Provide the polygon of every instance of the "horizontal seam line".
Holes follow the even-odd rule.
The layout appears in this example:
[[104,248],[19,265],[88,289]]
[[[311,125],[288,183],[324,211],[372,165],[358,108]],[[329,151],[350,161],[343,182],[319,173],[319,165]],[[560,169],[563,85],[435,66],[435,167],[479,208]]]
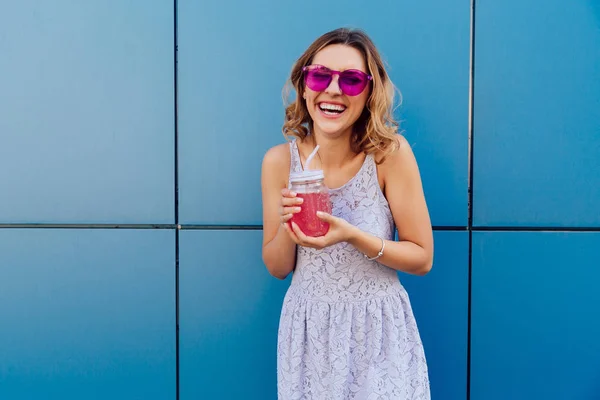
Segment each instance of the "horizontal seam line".
[[[0,229],[169,229],[192,230],[263,230],[262,225],[213,225],[191,224],[138,224],[104,223],[0,223]],[[433,226],[433,231],[449,231],[466,232],[470,230],[477,232],[487,232],[491,231],[502,232],[600,232],[600,226],[584,227],[568,226],[564,227],[558,226],[475,226],[470,229],[465,226]]]

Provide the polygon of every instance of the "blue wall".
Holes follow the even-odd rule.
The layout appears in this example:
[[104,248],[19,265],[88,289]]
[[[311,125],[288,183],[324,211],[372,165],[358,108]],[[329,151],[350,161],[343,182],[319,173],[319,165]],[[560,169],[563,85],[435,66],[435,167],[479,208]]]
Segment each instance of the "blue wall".
[[319,34],[342,25],[362,27],[372,36],[390,66],[390,74],[404,96],[397,114],[419,161],[435,231],[435,266],[427,277],[400,276],[411,297],[429,360],[434,400],[474,399],[596,399],[600,397],[600,293],[596,288],[600,273],[600,50],[600,3],[594,0],[558,1],[478,0],[472,16],[470,0],[375,1],[368,4],[355,0],[325,7],[323,2],[231,1],[54,1],[23,0],[5,5],[0,16],[0,363],[0,399],[177,399],[276,399],[275,345],[281,301],[289,282],[270,278],[261,261],[260,161],[267,148],[281,142],[281,89],[294,60]]

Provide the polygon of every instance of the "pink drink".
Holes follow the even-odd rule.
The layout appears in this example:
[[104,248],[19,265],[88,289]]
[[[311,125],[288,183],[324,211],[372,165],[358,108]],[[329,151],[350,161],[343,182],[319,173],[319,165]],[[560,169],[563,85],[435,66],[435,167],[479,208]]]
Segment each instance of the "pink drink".
[[329,224],[323,221],[316,215],[317,211],[322,211],[331,214],[331,205],[329,196],[327,192],[314,192],[312,193],[298,193],[297,197],[303,198],[303,203],[298,206],[301,207],[301,212],[293,214],[291,221],[295,222],[303,233],[308,236],[314,237],[323,236],[329,231]]

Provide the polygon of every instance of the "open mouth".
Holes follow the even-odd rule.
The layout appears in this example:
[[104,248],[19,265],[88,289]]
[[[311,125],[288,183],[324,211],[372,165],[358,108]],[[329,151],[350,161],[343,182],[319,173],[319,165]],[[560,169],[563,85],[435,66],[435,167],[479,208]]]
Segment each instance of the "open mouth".
[[321,111],[326,115],[331,116],[338,116],[342,114],[346,109],[347,108],[343,105],[323,102],[318,104],[318,106]]

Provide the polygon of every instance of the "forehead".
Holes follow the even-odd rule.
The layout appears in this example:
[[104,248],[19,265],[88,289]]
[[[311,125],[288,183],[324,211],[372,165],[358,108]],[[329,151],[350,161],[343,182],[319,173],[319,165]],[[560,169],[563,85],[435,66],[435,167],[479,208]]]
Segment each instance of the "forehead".
[[358,69],[367,72],[365,61],[360,51],[348,45],[336,44],[334,45],[329,45],[318,52],[314,57],[312,63],[322,65],[331,69],[341,71],[349,69]]

